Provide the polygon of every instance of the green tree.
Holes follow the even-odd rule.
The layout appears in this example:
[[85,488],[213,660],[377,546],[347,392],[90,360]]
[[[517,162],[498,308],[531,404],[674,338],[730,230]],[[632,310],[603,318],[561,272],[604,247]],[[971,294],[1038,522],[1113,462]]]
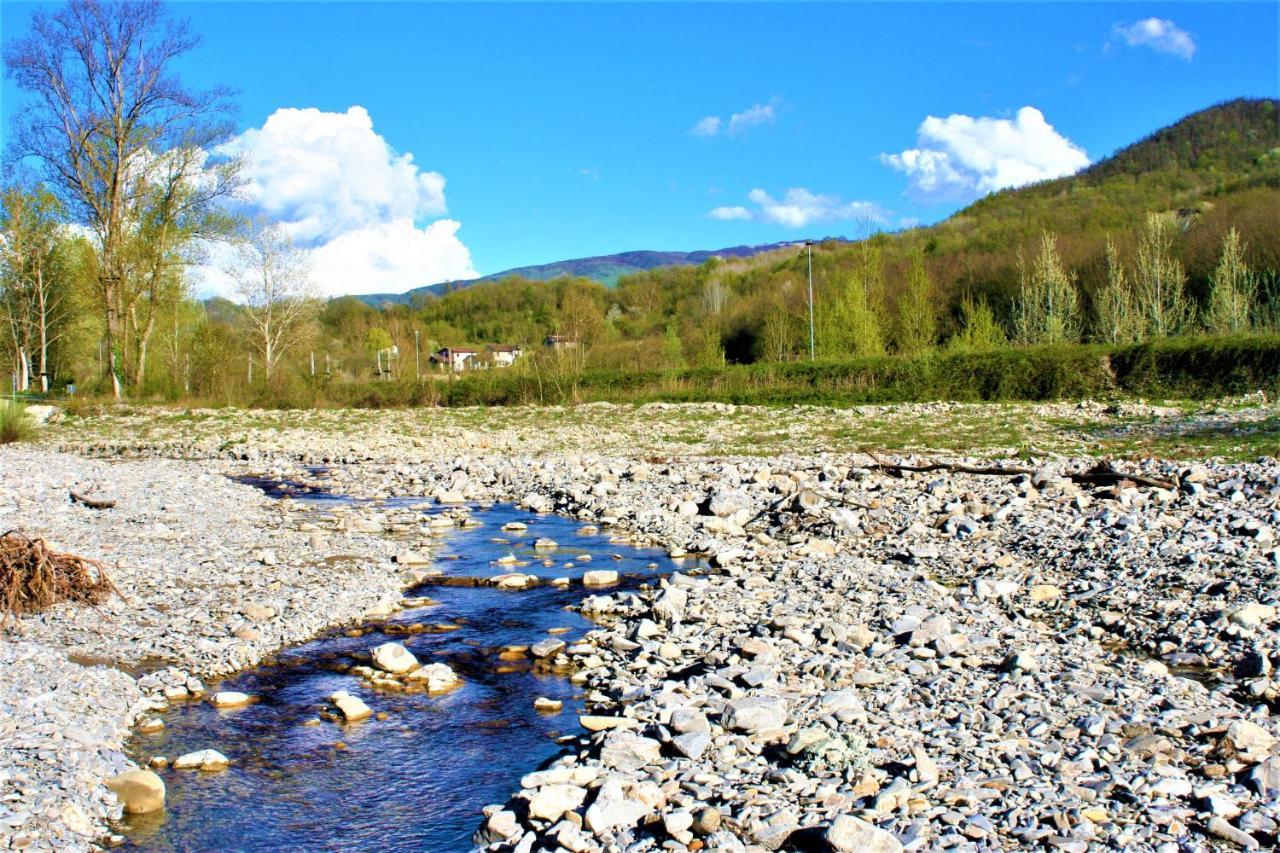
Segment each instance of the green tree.
[[912,254],[906,285],[897,301],[893,338],[896,350],[903,355],[917,355],[926,351],[934,345],[937,335],[939,305],[935,289],[924,263],[923,253],[918,251]]
[[1056,237],[1047,232],[1042,232],[1040,251],[1030,268],[1019,260],[1019,293],[1015,309],[1015,336],[1020,344],[1052,344],[1079,340],[1081,323],[1078,296],[1074,280],[1064,269],[1057,250]]
[[853,272],[846,277],[844,286],[822,316],[817,348],[820,354],[832,357],[864,357],[882,355],[885,351],[883,327],[881,320],[883,301],[883,263],[880,246],[869,240],[860,244]]
[[984,352],[1006,346],[1008,342],[1005,332],[985,298],[966,293],[961,300],[958,332],[948,342],[949,349],[958,352]]
[[1256,291],[1256,281],[1245,260],[1245,249],[1236,228],[1231,228],[1224,238],[1220,260],[1216,269],[1210,277],[1207,303],[1204,319],[1204,325],[1207,331],[1213,334],[1230,334],[1248,330],[1253,310]]
[[1108,235],[1105,247],[1106,277],[1103,285],[1096,290],[1094,296],[1094,337],[1101,341],[1114,344],[1130,343],[1138,339],[1141,331],[1141,309],[1131,283],[1113,242]]
[[1191,311],[1186,292],[1186,276],[1183,266],[1173,255],[1173,235],[1175,226],[1171,216],[1153,213],[1148,215],[1138,248],[1135,269],[1135,291],[1143,311],[1142,336],[1160,338],[1177,334],[1184,330],[1190,318]]
[[28,391],[32,366],[43,391],[49,391],[51,347],[64,332],[66,315],[65,297],[68,289],[62,252],[63,231],[60,219],[62,208],[57,199],[41,185],[26,189],[15,182],[0,192],[0,315],[5,325],[20,391]]

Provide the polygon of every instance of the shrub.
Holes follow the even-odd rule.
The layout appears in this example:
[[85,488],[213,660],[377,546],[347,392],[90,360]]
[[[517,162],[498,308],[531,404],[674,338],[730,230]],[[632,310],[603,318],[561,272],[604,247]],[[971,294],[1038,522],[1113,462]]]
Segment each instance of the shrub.
[[0,401],[0,444],[6,444],[32,440],[35,434],[35,427],[27,413],[24,405],[20,403]]

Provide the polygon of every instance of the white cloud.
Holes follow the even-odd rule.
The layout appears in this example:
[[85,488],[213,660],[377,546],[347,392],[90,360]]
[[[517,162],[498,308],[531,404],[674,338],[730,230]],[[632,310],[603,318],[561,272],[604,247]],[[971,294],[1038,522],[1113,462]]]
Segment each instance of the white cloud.
[[926,200],[939,200],[969,197],[1070,174],[1090,165],[1085,151],[1055,130],[1038,109],[1028,106],[1020,109],[1012,120],[954,114],[946,118],[927,117],[918,129],[918,146],[895,154],[881,154],[882,163],[908,175],[911,193]]
[[751,129],[775,122],[778,114],[784,105],[782,99],[776,96],[765,103],[757,103],[740,112],[732,113],[727,121],[716,115],[702,117],[689,131],[691,135],[702,137],[714,137],[724,131],[731,136],[736,136]]
[[804,188],[792,188],[787,190],[782,199],[775,199],[766,190],[756,188],[750,191],[747,198],[757,207],[753,210],[740,206],[724,206],[715,208],[707,215],[720,220],[755,220],[791,228],[801,228],[810,224],[852,220],[874,223],[884,223],[886,218],[883,210],[873,202],[861,201],[843,201],[839,196],[815,194]]
[[752,212],[743,206],[721,206],[713,209],[708,214],[711,218],[724,221],[743,220],[750,220],[753,216]]
[[756,104],[741,112],[732,114],[728,123],[728,134],[737,135],[747,130],[763,125],[773,123],[776,119],[777,110],[781,105],[781,98],[775,97],[765,104]]
[[[326,295],[398,291],[441,281],[476,277],[468,249],[455,235],[461,223],[445,218],[445,178],[437,172],[420,170],[410,153],[397,153],[375,129],[366,109],[354,105],[344,113],[286,108],[275,111],[260,128],[247,129],[219,151],[244,156],[247,183],[243,198],[245,212],[282,223],[298,245],[308,249],[315,282]],[[212,271],[204,276],[206,288],[226,293],[225,279]]]
[[1178,27],[1172,20],[1151,17],[1128,24],[1116,24],[1113,28],[1113,37],[1123,40],[1130,47],[1147,47],[1157,52],[1169,54],[1188,61],[1192,59],[1197,48],[1196,42],[1188,32]]
[[690,133],[695,136],[710,137],[717,135],[720,131],[723,123],[720,117],[712,115],[702,118],[691,128]]

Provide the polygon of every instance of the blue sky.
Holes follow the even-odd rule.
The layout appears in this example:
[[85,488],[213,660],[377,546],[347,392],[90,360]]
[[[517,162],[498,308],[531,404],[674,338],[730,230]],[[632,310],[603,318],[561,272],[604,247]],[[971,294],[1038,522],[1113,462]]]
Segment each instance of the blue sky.
[[[484,274],[515,266],[634,249],[700,249],[936,222],[990,188],[1079,168],[1194,110],[1236,96],[1276,96],[1280,87],[1277,4],[1108,3],[684,4],[180,3],[173,7],[204,39],[181,68],[192,85],[228,84],[239,90],[240,151],[255,158],[253,204],[291,224],[299,241],[323,250],[316,262],[340,270],[346,290],[402,289],[471,270]],[[31,5],[3,3],[4,38],[25,31]],[[19,95],[7,81],[3,90],[6,125]],[[328,164],[314,173],[297,166],[311,152]]]

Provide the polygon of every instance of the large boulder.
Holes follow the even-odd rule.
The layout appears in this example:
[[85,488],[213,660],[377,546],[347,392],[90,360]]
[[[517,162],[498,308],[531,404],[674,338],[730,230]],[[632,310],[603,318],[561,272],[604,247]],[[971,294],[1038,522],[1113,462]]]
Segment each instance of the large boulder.
[[253,701],[253,697],[242,692],[234,691],[219,691],[213,695],[211,701],[214,706],[220,708],[230,708],[241,707],[249,704]]
[[328,696],[330,702],[334,704],[347,722],[355,722],[371,717],[373,712],[363,700],[342,689]]
[[106,782],[107,788],[113,792],[127,814],[142,814],[162,810],[165,805],[166,788],[162,779],[152,771],[138,769],[119,774]]
[[653,605],[653,614],[658,618],[670,622],[678,622],[683,619],[688,599],[688,594],[686,590],[673,586],[666,589]]
[[436,662],[414,670],[406,676],[406,680],[417,682],[425,682],[429,693],[444,692],[458,686],[461,682],[457,675],[447,664]]
[[656,740],[638,735],[629,731],[619,731],[608,735],[601,750],[600,757],[601,763],[606,767],[623,770],[636,770],[648,764],[658,762],[662,745]]
[[894,835],[867,822],[849,815],[842,815],[834,819],[823,835],[832,851],[854,853],[898,853],[903,850],[902,845]]
[[730,701],[726,705],[721,719],[725,728],[746,733],[758,733],[783,728],[787,717],[788,708],[786,700],[780,697],[766,696],[755,696]]
[[573,784],[552,784],[540,787],[529,801],[529,815],[534,818],[545,820],[553,823],[559,820],[566,812],[576,810],[585,800],[587,793],[586,789]]
[[594,570],[585,572],[582,579],[584,586],[591,587],[599,587],[612,585],[617,583],[619,578],[618,572],[613,570]]
[[405,673],[418,668],[419,664],[415,656],[399,643],[388,642],[378,646],[372,650],[372,658],[375,665],[384,671],[395,674]]

